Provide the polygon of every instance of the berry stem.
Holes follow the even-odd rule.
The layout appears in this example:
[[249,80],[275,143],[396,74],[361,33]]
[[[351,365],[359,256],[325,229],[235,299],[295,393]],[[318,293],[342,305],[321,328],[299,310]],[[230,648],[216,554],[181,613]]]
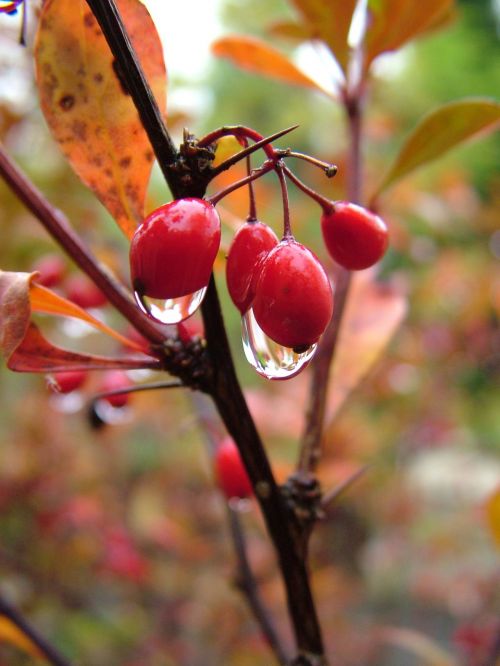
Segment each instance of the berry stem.
[[253,170],[250,175],[236,181],[226,188],[206,199],[215,206],[218,202],[231,193],[236,190],[259,178],[272,170],[275,166],[275,160],[266,160],[261,166]]
[[274,166],[279,179],[282,196],[283,210],[283,240],[293,240],[293,235],[291,229],[289,200],[286,179],[284,175],[284,165],[282,161],[280,161]]
[[[257,214],[255,192],[254,193],[253,181],[248,182],[249,202],[249,212],[246,221],[250,223],[257,221]],[[248,154],[246,161],[247,174],[251,176],[251,159]]]
[[334,211],[334,203],[305,184],[284,164],[283,169],[286,176],[303,192],[312,199],[319,205],[320,205],[325,214]]
[[337,174],[338,170],[337,165],[325,162],[314,157],[309,155],[294,151],[287,151],[285,157],[294,157],[306,161],[323,170],[328,178],[332,178]]

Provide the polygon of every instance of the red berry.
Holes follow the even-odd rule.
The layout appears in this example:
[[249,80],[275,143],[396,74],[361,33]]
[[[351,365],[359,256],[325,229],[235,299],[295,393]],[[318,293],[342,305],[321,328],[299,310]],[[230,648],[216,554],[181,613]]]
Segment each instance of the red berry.
[[322,213],[321,223],[324,241],[331,256],[337,263],[349,270],[359,270],[367,268],[373,265],[382,258],[387,248],[388,242],[388,230],[384,221],[374,213],[358,205],[345,201],[334,202],[332,211]]
[[81,387],[87,378],[87,372],[84,370],[74,370],[70,371],[66,371],[54,373],[53,376],[55,383],[50,384],[56,392],[65,393],[63,394],[69,393]]
[[218,484],[227,499],[236,498],[244,498],[249,497],[254,493],[246,471],[244,467],[238,450],[234,442],[230,437],[227,437],[219,443],[215,457],[215,472]]
[[48,288],[58,285],[61,281],[66,271],[66,264],[62,257],[58,255],[45,255],[38,260],[33,267],[33,270],[38,272],[39,274],[36,278],[37,283]]
[[66,281],[66,295],[69,300],[84,309],[94,308],[98,308],[106,305],[107,301],[106,297],[103,293],[90,279],[83,275],[73,275]]
[[186,198],[173,201],[158,208],[150,214],[136,231],[132,239],[130,249],[130,261],[132,284],[138,293],[152,298],[165,299],[176,298],[194,293],[207,285],[220,242],[220,222],[218,214],[210,202],[195,198]]
[[[116,390],[129,388],[134,385],[126,373],[120,370],[110,370],[105,372],[100,386],[99,391],[103,393]],[[112,395],[102,398],[108,402],[108,403],[114,407],[124,407],[130,401],[130,393],[122,393],[124,394]]]
[[259,221],[245,223],[236,233],[229,249],[226,267],[226,280],[229,293],[233,302],[243,315],[248,310],[254,297],[257,279],[259,275],[261,262],[271,249],[278,244],[278,239],[270,227]]
[[308,348],[318,340],[331,319],[333,308],[333,296],[328,276],[318,259],[309,249],[293,240],[286,239],[279,243],[264,259],[257,283],[255,296],[252,306],[256,321],[267,336],[282,346],[293,348],[297,350]]

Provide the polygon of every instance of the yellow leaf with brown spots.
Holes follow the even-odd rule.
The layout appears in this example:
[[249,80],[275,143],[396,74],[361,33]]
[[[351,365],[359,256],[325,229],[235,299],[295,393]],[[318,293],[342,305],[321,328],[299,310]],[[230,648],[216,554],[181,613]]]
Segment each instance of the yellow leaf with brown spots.
[[[144,216],[144,203],[154,155],[131,98],[120,82],[112,54],[95,18],[84,0],[47,0],[42,7],[35,48],[36,73],[42,111],[54,137],[80,179],[90,187],[109,211],[125,234],[130,237]],[[117,5],[129,35],[161,111],[165,115],[166,99],[166,74],[161,44],[151,17],[139,0],[118,0]]]

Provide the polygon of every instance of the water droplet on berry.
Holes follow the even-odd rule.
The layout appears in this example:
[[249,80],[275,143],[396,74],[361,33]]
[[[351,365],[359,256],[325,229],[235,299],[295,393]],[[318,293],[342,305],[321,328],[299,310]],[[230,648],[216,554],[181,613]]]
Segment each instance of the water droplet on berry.
[[166,299],[155,299],[144,295],[136,291],[134,293],[135,299],[141,310],[152,318],[161,323],[168,324],[176,324],[191,316],[197,310],[203,299],[207,288],[205,287],[195,292],[181,297]]
[[296,375],[304,369],[313,357],[318,344],[313,344],[305,350],[298,353],[291,348],[282,346],[266,336],[256,321],[251,307],[242,318],[242,338],[245,355],[248,361],[260,375],[271,380],[283,380],[288,379]]

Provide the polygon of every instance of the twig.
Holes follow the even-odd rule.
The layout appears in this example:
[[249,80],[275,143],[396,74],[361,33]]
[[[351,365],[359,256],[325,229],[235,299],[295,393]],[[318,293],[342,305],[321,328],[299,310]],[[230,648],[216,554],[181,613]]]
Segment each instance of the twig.
[[361,467],[344,481],[330,491],[325,493],[321,502],[321,506],[324,510],[333,503],[337,501],[341,495],[345,493],[354,483],[364,475],[371,466],[368,464]]
[[244,595],[259,625],[266,640],[278,659],[279,663],[285,666],[289,663],[290,657],[277,632],[271,617],[260,595],[255,577],[252,571],[248,557],[246,541],[241,522],[239,512],[228,503],[227,507],[230,530],[237,562],[236,586]]
[[[320,346],[312,363],[312,375],[306,419],[298,465],[298,470],[307,471],[314,470],[319,460],[324,423],[324,417],[328,388],[329,370],[332,365],[336,350],[343,317],[348,298],[351,279],[351,273],[341,267],[338,272],[335,293],[334,313],[330,324],[322,339]],[[349,149],[349,164],[347,182],[349,199],[354,202],[359,202],[361,196],[362,174],[362,157],[361,148],[362,126],[362,89],[361,84],[350,97],[344,96],[343,100],[349,133],[350,144]]]
[[175,380],[170,381],[164,381],[148,383],[117,389],[96,394],[92,398],[92,404],[99,400],[115,396],[131,394],[143,391],[160,390],[175,388],[181,388],[185,386],[181,381]]
[[341,323],[349,289],[351,276],[350,272],[344,269],[340,269],[337,276],[334,297],[334,310],[332,319],[322,338],[315,356],[311,362],[311,376],[305,426],[301,441],[299,460],[297,467],[300,472],[313,472],[316,468],[320,458],[325,412],[329,388],[329,376],[339,336]]
[[55,666],[71,666],[71,663],[45,638],[33,627],[27,622],[19,611],[2,597],[0,595],[0,614],[12,622],[25,636],[30,639],[43,654],[48,661]]

